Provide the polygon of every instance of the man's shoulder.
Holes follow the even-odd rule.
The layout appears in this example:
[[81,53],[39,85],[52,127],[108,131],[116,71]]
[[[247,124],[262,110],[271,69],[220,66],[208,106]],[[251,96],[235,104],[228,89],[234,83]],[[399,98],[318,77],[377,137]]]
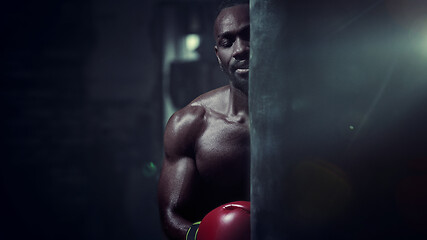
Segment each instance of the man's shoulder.
[[195,104],[193,105],[188,105],[174,113],[169,120],[167,125],[172,126],[176,128],[185,128],[203,120],[204,117],[206,113],[206,110],[204,106]]
[[217,112],[221,112],[222,111],[226,108],[228,107],[228,98],[230,90],[230,86],[228,85],[210,91],[206,93],[201,95],[192,101],[189,105],[190,106],[199,106],[209,111],[212,110]]
[[172,127],[177,130],[177,129],[184,130],[188,128],[193,128],[198,126],[194,126],[202,123],[206,116],[208,112],[216,111],[224,105],[225,99],[229,91],[229,86],[225,86],[210,91],[201,95],[195,99],[185,107],[179,110],[172,115],[168,122],[167,127]]
[[165,143],[166,152],[173,153],[171,152],[180,153],[187,152],[189,146],[193,145],[204,125],[204,120],[206,112],[205,108],[201,106],[195,106],[189,105],[174,113],[169,120],[166,126],[164,139]]
[[194,145],[198,138],[205,128],[207,120],[212,112],[218,112],[225,108],[224,98],[228,95],[229,87],[225,86],[206,93],[193,100],[190,104],[174,113],[170,118],[166,126],[164,139],[165,143],[165,149],[167,153],[179,153],[188,152],[190,148]]

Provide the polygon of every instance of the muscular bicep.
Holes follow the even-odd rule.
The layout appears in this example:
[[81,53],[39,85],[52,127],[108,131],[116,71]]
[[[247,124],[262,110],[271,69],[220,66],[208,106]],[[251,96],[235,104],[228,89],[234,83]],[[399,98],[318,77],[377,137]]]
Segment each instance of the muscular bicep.
[[200,108],[187,108],[175,114],[170,119],[166,128],[164,139],[165,158],[162,169],[159,186],[159,194],[161,207],[167,206],[177,211],[187,208],[196,201],[198,195],[200,182],[198,178],[198,173],[196,165],[195,152],[195,142],[197,141],[198,133],[202,126],[203,111],[200,111]]
[[198,179],[198,175],[194,159],[187,157],[181,157],[178,159],[171,159],[165,158],[159,182],[159,204],[165,209],[184,216],[189,212],[191,212],[191,206],[197,201],[199,189],[200,180]]
[[182,158],[172,160],[165,158],[159,182],[159,199],[160,215],[163,223],[163,227],[167,235],[172,239],[184,239],[186,232],[191,224],[201,220],[203,216],[197,206],[200,204],[201,200],[200,182],[194,161],[192,158],[186,157],[180,157]]
[[199,207],[202,195],[201,181],[197,170],[194,147],[197,137],[197,133],[201,126],[200,123],[201,116],[192,112],[187,111],[176,114],[170,119],[165,132],[165,157],[159,182],[159,187],[158,191],[160,212],[166,233],[170,236],[182,235],[193,222],[200,221],[203,216],[203,214]]

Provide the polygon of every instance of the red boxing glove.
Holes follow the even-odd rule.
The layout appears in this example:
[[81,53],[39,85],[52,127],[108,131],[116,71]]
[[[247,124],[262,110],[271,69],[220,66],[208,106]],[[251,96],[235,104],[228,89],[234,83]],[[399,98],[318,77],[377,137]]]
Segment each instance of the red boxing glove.
[[197,240],[250,240],[250,202],[244,201],[238,201],[223,205],[213,210],[206,215],[201,222],[198,231],[197,236]]

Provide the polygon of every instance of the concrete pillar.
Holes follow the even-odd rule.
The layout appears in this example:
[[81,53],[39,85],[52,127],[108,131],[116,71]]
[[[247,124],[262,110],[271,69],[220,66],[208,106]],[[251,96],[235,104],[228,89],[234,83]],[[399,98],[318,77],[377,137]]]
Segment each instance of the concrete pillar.
[[427,233],[424,228],[427,218],[427,133],[425,104],[427,99],[427,73],[425,65],[427,58],[425,13],[426,4],[421,2],[362,0],[341,1],[279,0],[251,0],[251,73],[250,78],[251,164],[252,239],[291,239],[422,239]]

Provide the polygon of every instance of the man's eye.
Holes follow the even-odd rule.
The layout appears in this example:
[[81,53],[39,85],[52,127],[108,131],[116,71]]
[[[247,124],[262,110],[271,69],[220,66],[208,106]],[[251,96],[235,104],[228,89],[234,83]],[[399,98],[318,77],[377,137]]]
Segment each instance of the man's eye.
[[219,41],[219,45],[222,47],[230,47],[232,45],[232,41],[230,39],[224,38]]

